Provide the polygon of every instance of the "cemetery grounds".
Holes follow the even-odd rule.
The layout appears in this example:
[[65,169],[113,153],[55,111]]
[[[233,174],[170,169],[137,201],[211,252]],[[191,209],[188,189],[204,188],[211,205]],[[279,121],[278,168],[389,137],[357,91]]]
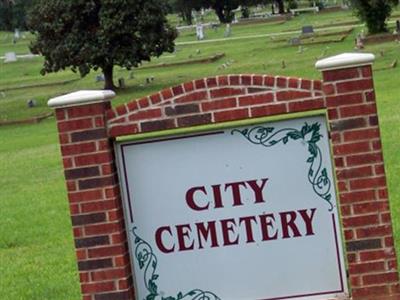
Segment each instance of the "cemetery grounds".
[[[56,126],[54,116],[35,124],[0,125],[0,299],[79,299],[80,295],[72,234]],[[354,51],[354,38],[364,28],[350,12],[342,11],[322,14],[303,14],[285,22],[258,23],[243,25],[233,25],[231,36],[224,39],[224,28],[205,29],[205,41],[196,42],[195,29],[182,31],[178,39],[175,53],[167,53],[135,70],[115,69],[115,81],[124,77],[126,88],[118,91],[114,106],[176,84],[194,79],[220,74],[253,73],[291,76],[309,78],[321,78],[321,74],[313,67],[317,60],[328,56]],[[82,89],[102,89],[103,82],[96,82],[96,76],[101,72],[92,72],[82,79],[70,70],[44,76],[39,74],[42,62],[40,56],[6,64],[0,59],[0,123],[17,120],[30,122],[32,118],[50,113],[47,103],[49,98]],[[373,67],[385,162],[397,249],[400,250],[400,181],[397,177],[400,173],[400,86],[400,66],[393,67],[400,58],[400,42],[388,42],[374,45],[367,45],[363,51],[376,54],[376,60]],[[16,44],[12,44],[12,34],[0,32],[0,57],[9,52],[26,55],[31,35],[26,32]],[[313,25],[316,33],[311,37],[302,39],[302,46],[290,46],[288,40],[297,36],[304,25]],[[400,17],[400,11],[396,10],[389,26],[393,29],[393,20]],[[28,109],[26,102],[34,98],[36,106]],[[212,59],[216,54],[225,54],[221,59]]]

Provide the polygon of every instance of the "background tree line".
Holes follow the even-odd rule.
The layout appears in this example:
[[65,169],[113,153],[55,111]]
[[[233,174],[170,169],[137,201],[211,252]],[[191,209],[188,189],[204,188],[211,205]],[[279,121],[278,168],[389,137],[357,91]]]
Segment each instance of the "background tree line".
[[0,30],[7,31],[12,31],[17,28],[23,30],[28,30],[27,21],[27,16],[28,12],[34,4],[35,0],[0,0]]
[[[230,23],[234,18],[234,10],[241,8],[242,17],[249,17],[249,7],[259,5],[270,5],[274,4],[278,7],[276,13],[285,14],[285,5],[289,9],[298,7],[298,1],[294,0],[169,0],[169,5],[173,12],[180,14],[184,22],[189,25],[193,24],[192,11],[198,11],[203,8],[206,9],[213,9],[221,23]],[[350,0],[350,4],[355,14],[362,21],[366,23],[369,33],[387,32],[387,26],[386,22],[392,11],[394,6],[399,4],[400,0]],[[318,0],[309,0],[310,6],[314,5],[323,6],[322,2]]]
[[192,11],[199,11],[202,9],[213,9],[216,15],[221,23],[228,23],[232,22],[235,16],[233,11],[240,7],[241,9],[242,17],[248,17],[249,7],[259,5],[271,5],[275,2],[278,7],[277,13],[283,14],[285,11],[284,0],[169,0],[168,2],[172,12],[177,13],[181,16],[184,22],[190,26],[193,22],[192,15]]

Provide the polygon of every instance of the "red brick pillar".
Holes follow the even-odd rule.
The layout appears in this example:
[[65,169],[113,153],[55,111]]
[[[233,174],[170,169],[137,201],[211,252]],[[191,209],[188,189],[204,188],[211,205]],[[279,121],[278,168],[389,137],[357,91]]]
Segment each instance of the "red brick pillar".
[[118,300],[133,299],[132,277],[118,180],[114,158],[113,145],[113,140],[107,136],[105,117],[106,110],[110,108],[110,100],[115,94],[111,91],[82,91],[49,100],[49,106],[55,108],[65,176],[68,194],[82,295],[84,300]]
[[343,54],[316,62],[316,67],[322,71],[323,79],[323,89],[329,114],[336,171],[338,182],[341,209],[347,252],[349,277],[353,300],[369,299],[380,300],[391,300],[400,299],[398,270],[394,245],[388,196],[381,144],[379,126],[373,82],[372,65],[374,58],[373,54]]

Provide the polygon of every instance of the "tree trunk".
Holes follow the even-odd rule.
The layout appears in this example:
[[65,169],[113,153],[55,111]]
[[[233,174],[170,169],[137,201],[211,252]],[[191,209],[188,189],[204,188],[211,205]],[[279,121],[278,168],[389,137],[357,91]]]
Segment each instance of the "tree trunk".
[[224,11],[222,7],[215,7],[215,11],[218,17],[220,22],[224,24],[228,22],[227,21],[225,17]]
[[276,0],[276,1],[278,5],[279,14],[284,14],[285,12],[283,0]]
[[115,90],[116,88],[113,81],[113,65],[108,65],[102,68],[105,80],[104,87],[105,90]]
[[192,12],[191,8],[184,8],[183,11],[183,15],[185,16],[185,20],[187,25],[192,25],[193,20],[192,19]]

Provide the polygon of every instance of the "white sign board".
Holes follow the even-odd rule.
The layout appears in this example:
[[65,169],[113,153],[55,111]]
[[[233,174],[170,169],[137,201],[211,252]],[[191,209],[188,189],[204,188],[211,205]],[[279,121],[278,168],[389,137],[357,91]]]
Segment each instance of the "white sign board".
[[134,269],[137,299],[199,300],[204,299],[244,300],[267,299],[329,299],[345,295],[347,291],[345,266],[343,256],[326,120],[324,116],[315,116],[201,133],[147,140],[118,143],[117,150],[132,261]]

